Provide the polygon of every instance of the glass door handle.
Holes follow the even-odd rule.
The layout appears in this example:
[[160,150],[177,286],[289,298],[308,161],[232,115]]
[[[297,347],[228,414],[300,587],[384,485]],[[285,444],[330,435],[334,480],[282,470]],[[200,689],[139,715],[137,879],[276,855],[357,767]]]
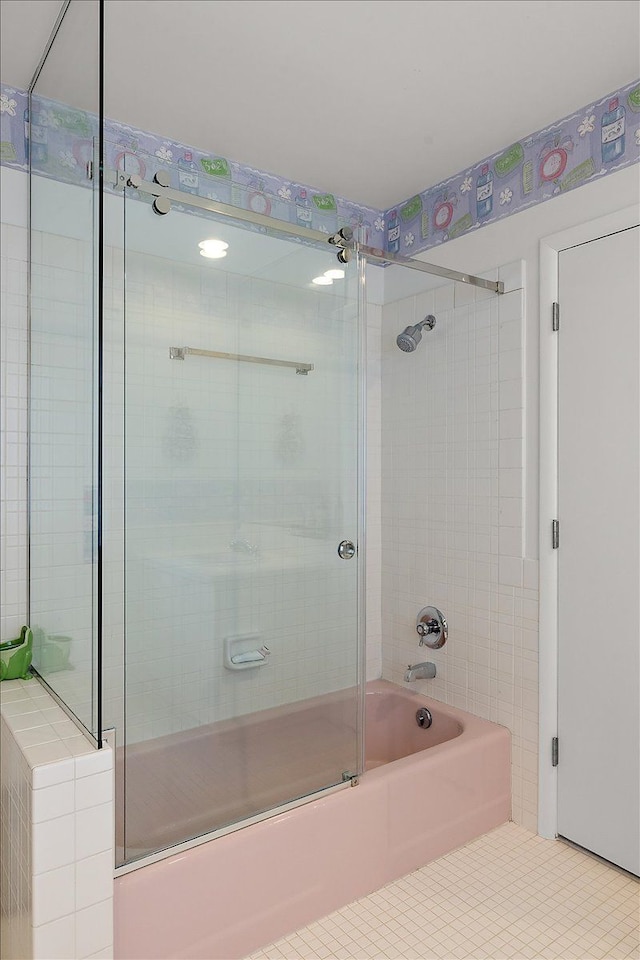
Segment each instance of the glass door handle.
[[340,542],[337,550],[339,557],[344,560],[352,559],[356,553],[356,548],[353,542],[348,540],[344,540]]

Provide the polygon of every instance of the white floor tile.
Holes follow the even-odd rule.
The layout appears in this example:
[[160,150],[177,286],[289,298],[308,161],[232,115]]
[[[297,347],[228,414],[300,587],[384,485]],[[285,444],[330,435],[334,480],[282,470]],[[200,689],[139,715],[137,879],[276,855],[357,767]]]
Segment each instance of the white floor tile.
[[547,841],[511,822],[407,876],[252,955],[249,960],[363,960],[370,958],[396,960],[538,960],[632,960],[640,958],[638,932],[640,885],[629,875],[559,841]]

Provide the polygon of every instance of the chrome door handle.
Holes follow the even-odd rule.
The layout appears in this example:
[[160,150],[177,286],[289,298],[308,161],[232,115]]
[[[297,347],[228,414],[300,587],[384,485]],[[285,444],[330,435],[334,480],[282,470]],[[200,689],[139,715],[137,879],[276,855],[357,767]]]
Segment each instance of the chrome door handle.
[[338,546],[337,551],[340,558],[344,560],[350,560],[355,556],[356,552],[355,544],[351,541],[347,540],[342,540]]

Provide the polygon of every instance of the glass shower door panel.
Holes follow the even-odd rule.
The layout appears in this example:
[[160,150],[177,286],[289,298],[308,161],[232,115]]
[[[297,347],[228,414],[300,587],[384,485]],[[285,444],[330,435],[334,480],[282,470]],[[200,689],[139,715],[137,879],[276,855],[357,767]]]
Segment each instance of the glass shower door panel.
[[[29,477],[29,619],[33,634],[33,664],[42,678],[78,720],[98,740],[101,734],[101,678],[98,594],[99,453],[98,420],[99,295],[99,180],[97,176],[101,119],[100,71],[101,27],[98,1],[69,5],[36,83],[25,116],[25,147],[30,159],[30,268],[31,282],[29,416],[30,422]],[[73,152],[69,147],[70,130],[74,136]]]
[[[312,279],[340,266],[330,246],[307,246],[217,220],[176,212],[158,219],[144,201],[126,199],[125,445],[126,733],[122,770],[125,802],[119,833],[125,861],[224,827],[337,784],[360,771],[361,654],[359,559],[342,560],[337,553],[340,540],[359,541],[360,344],[356,266],[352,262],[332,284],[314,285]],[[226,258],[202,258],[198,242],[214,238],[229,243]]]

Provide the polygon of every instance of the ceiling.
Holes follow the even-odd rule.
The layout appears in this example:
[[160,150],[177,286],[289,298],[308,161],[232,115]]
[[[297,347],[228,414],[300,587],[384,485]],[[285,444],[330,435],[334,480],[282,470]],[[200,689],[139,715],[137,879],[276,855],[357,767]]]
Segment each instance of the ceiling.
[[[640,4],[633,0],[373,0],[106,0],[106,107],[108,116],[138,127],[377,208],[390,207],[640,76]],[[2,0],[1,81],[26,89],[60,5],[59,0]],[[87,70],[70,51],[59,58],[80,96]]]

